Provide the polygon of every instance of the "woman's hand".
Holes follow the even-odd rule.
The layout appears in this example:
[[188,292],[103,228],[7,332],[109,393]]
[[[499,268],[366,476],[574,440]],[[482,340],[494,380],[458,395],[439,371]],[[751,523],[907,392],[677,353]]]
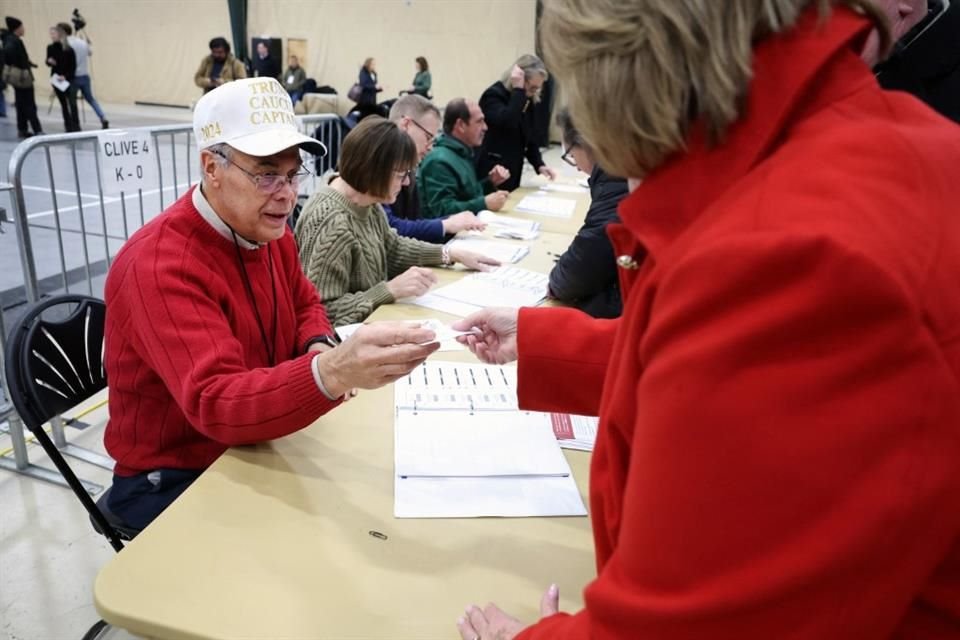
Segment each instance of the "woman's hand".
[[486,308],[452,324],[453,329],[459,331],[474,331],[473,334],[457,337],[458,341],[465,345],[482,361],[489,364],[503,364],[514,361],[518,358],[517,338],[518,320],[518,310],[513,308]]
[[[495,605],[491,603],[483,609],[472,605],[467,607],[464,616],[458,619],[457,626],[462,640],[511,640],[529,625],[505,613]],[[551,585],[545,593],[541,600],[540,609],[541,619],[558,613],[558,589],[556,585]]]
[[387,282],[387,287],[391,294],[395,300],[410,297],[416,297],[424,294],[438,281],[436,275],[428,268],[414,266]]
[[464,230],[477,230],[481,231],[485,229],[487,225],[478,219],[476,215],[469,211],[464,211],[445,218],[442,222],[443,230],[445,234],[454,234]]
[[459,248],[452,248],[450,251],[450,257],[453,262],[459,262],[469,269],[480,271],[488,271],[492,267],[500,266],[500,262],[494,259],[466,250]]

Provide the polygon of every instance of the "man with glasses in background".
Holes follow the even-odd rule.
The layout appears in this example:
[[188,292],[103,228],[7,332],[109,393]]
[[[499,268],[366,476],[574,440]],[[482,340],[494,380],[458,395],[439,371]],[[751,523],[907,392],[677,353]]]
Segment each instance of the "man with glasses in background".
[[[387,215],[389,225],[401,235],[433,243],[442,243],[450,236],[462,230],[483,230],[486,226],[470,211],[462,211],[443,218],[423,217],[419,196],[414,176],[409,183],[403,186],[395,202],[383,207]],[[432,148],[439,131],[441,119],[439,109],[426,98],[415,94],[407,94],[395,101],[388,117],[415,142],[420,163]]]
[[477,178],[475,172],[474,149],[481,146],[487,127],[483,113],[476,102],[456,97],[448,103],[445,110],[443,125],[444,134],[437,142],[435,148],[423,159],[417,180],[424,217],[438,218],[462,211],[478,212],[485,209],[498,212],[504,205],[510,192],[495,189],[510,178],[510,172],[500,165],[494,166],[482,181]]
[[289,95],[275,78],[234,81],[211,91],[198,102],[194,114],[202,181],[129,239],[113,263],[106,282],[105,362],[110,400],[105,446],[116,461],[113,486],[99,506],[132,529],[143,529],[229,447],[278,438],[305,427],[355,393],[356,388],[377,388],[407,374],[437,348],[431,331],[401,323],[368,324],[345,343],[339,345],[317,292],[301,271],[296,244],[286,222],[296,201],[298,181],[308,174],[301,165],[300,149],[317,155],[327,152],[321,143],[298,132]]

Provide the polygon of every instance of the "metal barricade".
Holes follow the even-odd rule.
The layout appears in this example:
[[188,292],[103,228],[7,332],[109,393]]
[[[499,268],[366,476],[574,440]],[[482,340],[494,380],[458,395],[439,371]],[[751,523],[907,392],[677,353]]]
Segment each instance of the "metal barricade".
[[[10,157],[8,174],[11,185],[11,215],[16,231],[23,276],[22,290],[14,292],[29,306],[44,296],[71,292],[103,297],[103,284],[113,258],[130,235],[164,210],[200,179],[199,160],[191,125],[186,123],[126,130],[149,134],[156,158],[158,183],[152,188],[111,195],[103,193],[98,143],[100,131],[36,136],[19,143]],[[342,135],[341,118],[331,114],[314,114],[297,117],[299,130],[307,135],[316,135],[334,153],[308,165],[309,170],[335,168]],[[0,455],[0,466],[48,481],[59,481],[58,473],[29,464],[22,427],[3,396],[0,400],[0,423],[7,416],[15,461]],[[95,452],[82,451],[66,442],[61,419],[51,420],[51,438],[66,453],[112,470],[113,461]],[[316,175],[301,187],[301,195],[312,193],[318,183]],[[0,309],[0,354],[6,336]]]

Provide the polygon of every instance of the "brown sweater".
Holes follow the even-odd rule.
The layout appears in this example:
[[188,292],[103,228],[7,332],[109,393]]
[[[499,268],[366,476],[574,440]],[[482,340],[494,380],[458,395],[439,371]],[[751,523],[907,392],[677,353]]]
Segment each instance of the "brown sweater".
[[300,251],[300,259],[307,277],[318,289],[331,322],[336,326],[364,321],[379,305],[395,301],[386,286],[386,281],[400,274],[412,266],[433,266],[442,264],[441,246],[399,236],[387,223],[386,215],[380,205],[360,207],[350,202],[343,194],[328,186],[323,186],[308,200],[297,222],[295,234]]

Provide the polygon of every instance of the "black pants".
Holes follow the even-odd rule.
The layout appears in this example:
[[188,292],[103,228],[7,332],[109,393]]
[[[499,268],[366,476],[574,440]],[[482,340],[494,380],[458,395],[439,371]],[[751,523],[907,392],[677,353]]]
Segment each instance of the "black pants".
[[80,130],[77,100],[77,90],[72,86],[65,91],[61,91],[55,88],[55,92],[60,103],[64,122],[65,130],[69,132]]
[[111,512],[129,526],[138,529],[143,529],[149,524],[201,475],[202,470],[161,469],[128,477],[114,475],[113,482],[107,506]]
[[37,134],[42,133],[42,128],[38,119],[33,87],[23,89],[14,88],[17,119],[17,127],[19,134],[24,135],[28,134],[28,124],[32,127],[33,133]]

